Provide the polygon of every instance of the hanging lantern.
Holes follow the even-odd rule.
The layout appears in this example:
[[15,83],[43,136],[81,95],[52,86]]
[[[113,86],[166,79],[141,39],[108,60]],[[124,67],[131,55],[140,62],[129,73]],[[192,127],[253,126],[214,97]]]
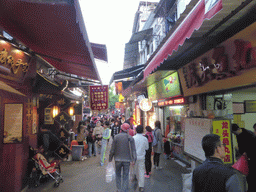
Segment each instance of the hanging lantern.
[[74,107],[69,107],[69,115],[72,116],[74,115]]
[[54,119],[58,114],[59,114],[60,110],[58,106],[54,105],[52,108],[52,115]]

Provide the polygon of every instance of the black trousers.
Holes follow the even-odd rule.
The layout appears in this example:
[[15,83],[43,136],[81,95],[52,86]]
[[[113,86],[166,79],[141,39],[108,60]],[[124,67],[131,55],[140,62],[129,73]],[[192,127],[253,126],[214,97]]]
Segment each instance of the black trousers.
[[153,158],[154,164],[155,166],[159,166],[160,158],[160,154],[162,153],[154,153],[154,157]]
[[167,141],[164,143],[164,150],[165,154],[170,155],[171,154],[170,143],[171,142]]
[[255,180],[256,176],[256,161],[254,158],[253,160],[249,160],[248,163],[249,169],[249,173],[247,177],[248,188],[248,192],[256,192],[256,184]]
[[150,171],[151,173],[152,164],[151,159],[152,147],[152,143],[149,143],[149,148],[150,149],[146,150],[145,161],[145,165],[146,173],[148,176]]

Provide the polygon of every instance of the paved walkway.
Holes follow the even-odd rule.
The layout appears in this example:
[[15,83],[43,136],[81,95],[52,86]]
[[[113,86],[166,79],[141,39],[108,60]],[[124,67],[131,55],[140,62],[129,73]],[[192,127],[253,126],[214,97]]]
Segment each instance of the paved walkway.
[[[106,167],[106,163],[104,166],[100,166],[99,162],[101,157],[97,156],[86,159],[87,160],[82,161],[68,161],[62,162],[61,167],[62,173],[60,174],[64,177],[64,182],[60,184],[58,188],[53,188],[54,181],[52,180],[42,184],[36,188],[31,188],[24,191],[28,192],[34,192],[38,191],[43,192],[115,192],[116,190],[115,180],[110,183],[106,183],[105,179]],[[163,168],[162,170],[158,170],[152,169],[152,174],[150,178],[145,178],[145,192],[155,192],[159,191],[164,192],[182,192],[182,173],[188,173],[188,170],[187,170],[173,160],[166,160],[161,154],[160,164]],[[136,186],[132,183],[130,183],[130,192],[138,191],[138,188],[134,189]],[[108,160],[108,152],[106,156]]]

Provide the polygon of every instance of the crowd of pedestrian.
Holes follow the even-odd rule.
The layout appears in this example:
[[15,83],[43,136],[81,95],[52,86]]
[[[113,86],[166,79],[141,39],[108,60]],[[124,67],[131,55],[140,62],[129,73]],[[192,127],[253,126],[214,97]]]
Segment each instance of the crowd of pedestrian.
[[[155,127],[153,128],[149,126],[144,127],[136,124],[132,116],[127,119],[122,115],[118,117],[97,116],[87,117],[83,121],[79,122],[76,132],[77,132],[77,140],[81,146],[85,140],[88,147],[88,157],[96,156],[100,156],[100,160],[99,165],[103,167],[106,162],[107,147],[110,139],[112,140],[110,148],[108,161],[111,162],[114,158],[116,177],[116,186],[119,191],[128,191],[129,185],[129,181],[131,180],[138,183],[139,191],[144,191],[144,184],[145,178],[150,178],[152,167],[153,169],[151,158],[153,151],[154,155],[153,161],[155,169],[163,169],[159,166],[160,156],[163,152],[163,141],[160,121],[155,121]],[[156,145],[152,146],[153,139],[157,139]]]
[[[136,125],[132,116],[126,120],[124,115],[119,117],[87,117],[85,121],[81,121],[77,128],[77,138],[78,144],[82,144],[85,138],[89,149],[88,157],[100,155],[100,166],[103,166],[106,162],[107,147],[112,139],[110,148],[108,162],[115,162],[116,183],[117,191],[128,191],[130,179],[138,183],[139,191],[144,191],[144,185],[145,179],[150,178],[152,169],[161,170],[160,161],[160,155],[164,153],[168,155],[166,151],[171,151],[164,145],[164,139],[168,133],[163,138],[160,120],[156,121],[153,128],[149,126]],[[246,155],[249,167],[249,173],[246,177],[232,167],[224,164],[223,162],[225,155],[225,144],[221,142],[220,136],[213,134],[208,134],[204,136],[201,142],[205,154],[206,160],[192,171],[192,179],[191,184],[193,192],[206,192],[215,191],[213,192],[226,191],[249,192],[256,191],[256,184],[254,180],[256,173],[256,155],[254,148],[256,141],[256,123],[253,127],[255,132],[250,131],[240,127],[236,124],[232,124],[231,129],[237,140],[238,146],[237,153],[241,155]],[[153,153],[153,167],[151,159]]]

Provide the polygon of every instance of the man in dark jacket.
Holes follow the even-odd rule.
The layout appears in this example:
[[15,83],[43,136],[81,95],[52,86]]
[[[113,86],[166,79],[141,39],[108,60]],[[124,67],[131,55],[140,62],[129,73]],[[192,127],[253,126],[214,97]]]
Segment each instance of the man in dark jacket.
[[239,172],[230,167],[224,165],[223,160],[225,156],[225,145],[220,142],[220,136],[213,134],[208,134],[203,137],[202,142],[202,147],[205,153],[206,160],[193,171],[192,182],[192,191],[195,192],[235,192],[246,192],[246,181]]
[[[134,138],[130,136],[127,132],[129,130],[130,126],[129,124],[125,123],[121,125],[121,133],[116,135],[113,140],[109,156],[109,162],[111,162],[114,156],[115,160],[116,174],[116,184],[118,191],[128,192],[129,180],[129,174],[130,162],[135,163],[137,159],[135,144]],[[123,172],[122,176],[121,172]]]
[[248,158],[248,163],[249,173],[247,177],[248,188],[248,192],[255,192],[256,190],[256,184],[255,180],[256,176],[256,153],[255,149],[256,143],[256,138],[255,134],[251,131],[243,128],[241,128],[236,124],[232,124],[232,132],[236,135],[238,146],[239,154],[241,155],[245,152]]

